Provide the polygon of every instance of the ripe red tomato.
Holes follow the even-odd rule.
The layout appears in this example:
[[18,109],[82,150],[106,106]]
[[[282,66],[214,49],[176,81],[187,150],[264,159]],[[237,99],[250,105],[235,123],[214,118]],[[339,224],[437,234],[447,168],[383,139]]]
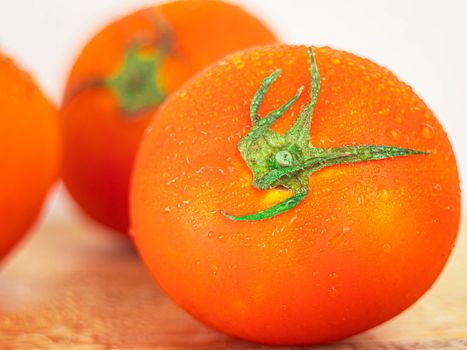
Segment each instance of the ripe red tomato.
[[64,156],[63,177],[67,188],[80,207],[95,220],[115,230],[126,234],[128,230],[129,183],[135,156],[145,130],[159,105],[175,90],[200,70],[229,53],[253,46],[277,42],[274,34],[256,18],[236,5],[214,0],[186,0],[168,2],[132,13],[108,25],[91,40],[83,50],[70,73],[65,91],[61,113],[64,138]]
[[[317,62],[305,47],[281,45],[257,48],[232,55],[206,70],[178,91],[159,111],[141,148],[137,161],[132,189],[132,229],[137,247],[154,277],[173,300],[198,319],[226,333],[253,341],[275,344],[313,344],[341,339],[373,327],[398,314],[418,299],[435,281],[449,256],[458,231],[460,200],[458,173],[453,152],[446,134],[433,114],[411,89],[386,69],[358,56],[324,47],[313,49]],[[270,114],[289,100],[291,105],[276,114]]]
[[61,148],[61,138],[57,111],[55,107],[44,95],[28,74],[23,71],[10,59],[0,53],[0,162],[1,166],[0,177],[0,258],[4,257],[21,238],[32,225],[38,216],[46,195],[59,176]]

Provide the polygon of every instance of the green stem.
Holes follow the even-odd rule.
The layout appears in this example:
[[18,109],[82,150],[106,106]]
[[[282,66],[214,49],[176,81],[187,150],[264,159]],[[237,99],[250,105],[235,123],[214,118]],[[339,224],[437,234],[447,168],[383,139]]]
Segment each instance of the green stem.
[[[257,111],[254,106],[251,107],[252,111],[250,113],[253,125],[249,133],[240,142],[238,146],[243,155],[247,155],[252,147],[260,137],[264,136],[265,132],[291,107],[300,96],[304,87],[300,87],[295,95],[291,99],[276,110],[269,113],[262,119],[255,119],[259,118],[256,113]],[[264,89],[264,86],[269,86],[277,76],[278,70],[265,80],[260,88],[260,90]],[[259,96],[255,95],[254,102],[256,97],[260,102],[263,100],[265,91],[263,91],[263,95]]]
[[308,193],[297,193],[291,197],[263,211],[253,213],[240,216],[236,216],[228,214],[224,211],[221,211],[222,214],[228,218],[235,221],[253,221],[264,220],[270,218],[288,211],[296,206],[301,202],[302,202]]
[[426,152],[389,146],[361,145],[363,146],[349,146],[327,149],[319,149],[320,155],[309,159],[300,164],[277,169],[273,169],[260,178],[253,181],[253,186],[259,189],[266,190],[272,188],[277,181],[286,176],[290,177],[300,171],[306,171],[307,175],[311,175],[318,171],[327,167],[344,164],[356,163],[368,161],[381,160],[390,158],[414,155],[424,155],[429,154]]

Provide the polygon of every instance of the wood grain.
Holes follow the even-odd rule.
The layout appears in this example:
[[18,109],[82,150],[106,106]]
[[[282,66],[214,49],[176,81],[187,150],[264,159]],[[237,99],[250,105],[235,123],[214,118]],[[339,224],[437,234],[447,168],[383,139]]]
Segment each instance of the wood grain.
[[[77,349],[81,350],[114,349],[272,349],[230,338],[209,329],[190,317],[176,306],[161,292],[145,270],[132,247],[124,238],[103,232],[86,222],[62,222],[52,221],[43,226],[10,257],[0,272],[0,349]],[[379,327],[340,343],[314,348],[319,349],[358,350],[441,349],[467,349],[467,235],[461,232],[455,251],[445,271],[432,290],[414,306],[393,320]]]

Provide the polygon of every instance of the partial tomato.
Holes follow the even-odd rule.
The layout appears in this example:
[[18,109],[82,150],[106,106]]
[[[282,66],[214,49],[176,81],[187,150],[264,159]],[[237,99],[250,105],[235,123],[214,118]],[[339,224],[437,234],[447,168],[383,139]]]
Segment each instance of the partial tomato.
[[275,36],[258,20],[237,6],[214,0],[187,0],[170,2],[136,12],[114,22],[106,27],[87,44],[71,71],[66,88],[61,112],[65,143],[64,168],[64,181],[71,194],[84,211],[97,221],[113,229],[126,233],[128,228],[128,199],[129,183],[135,155],[144,131],[157,108],[169,94],[202,68],[231,52],[252,46],[275,42]]
[[206,70],[179,90],[159,111],[141,148],[136,166],[132,191],[132,231],[141,256],[157,281],[173,300],[198,319],[225,333],[253,341],[275,344],[313,344],[341,339],[371,328],[398,314],[412,304],[431,286],[444,266],[454,244],[459,224],[460,190],[455,158],[447,136],[433,114],[411,89],[386,69],[355,55],[325,47],[309,50],[305,47],[279,45],[253,49],[232,55]]
[[17,67],[14,62],[0,53],[0,162],[2,166],[0,174],[0,258],[4,256],[32,225],[38,215],[46,194],[58,177],[60,152],[60,138],[58,117],[56,109],[46,98],[28,75]]

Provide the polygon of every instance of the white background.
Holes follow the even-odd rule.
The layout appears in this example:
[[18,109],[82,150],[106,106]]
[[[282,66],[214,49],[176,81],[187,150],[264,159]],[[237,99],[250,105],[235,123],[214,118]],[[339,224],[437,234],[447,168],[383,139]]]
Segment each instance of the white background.
[[[467,178],[467,25],[467,1],[459,0],[418,0],[414,1],[398,0],[230,0],[242,5],[272,28],[284,42],[330,46],[350,51],[369,58],[390,69],[411,86],[435,113],[449,134],[456,152],[462,179]],[[0,0],[0,49],[16,59],[24,68],[31,72],[48,95],[58,104],[67,72],[84,42],[108,21],[140,7],[157,3],[153,0]],[[69,206],[65,200],[55,201],[53,215],[69,215]]]

